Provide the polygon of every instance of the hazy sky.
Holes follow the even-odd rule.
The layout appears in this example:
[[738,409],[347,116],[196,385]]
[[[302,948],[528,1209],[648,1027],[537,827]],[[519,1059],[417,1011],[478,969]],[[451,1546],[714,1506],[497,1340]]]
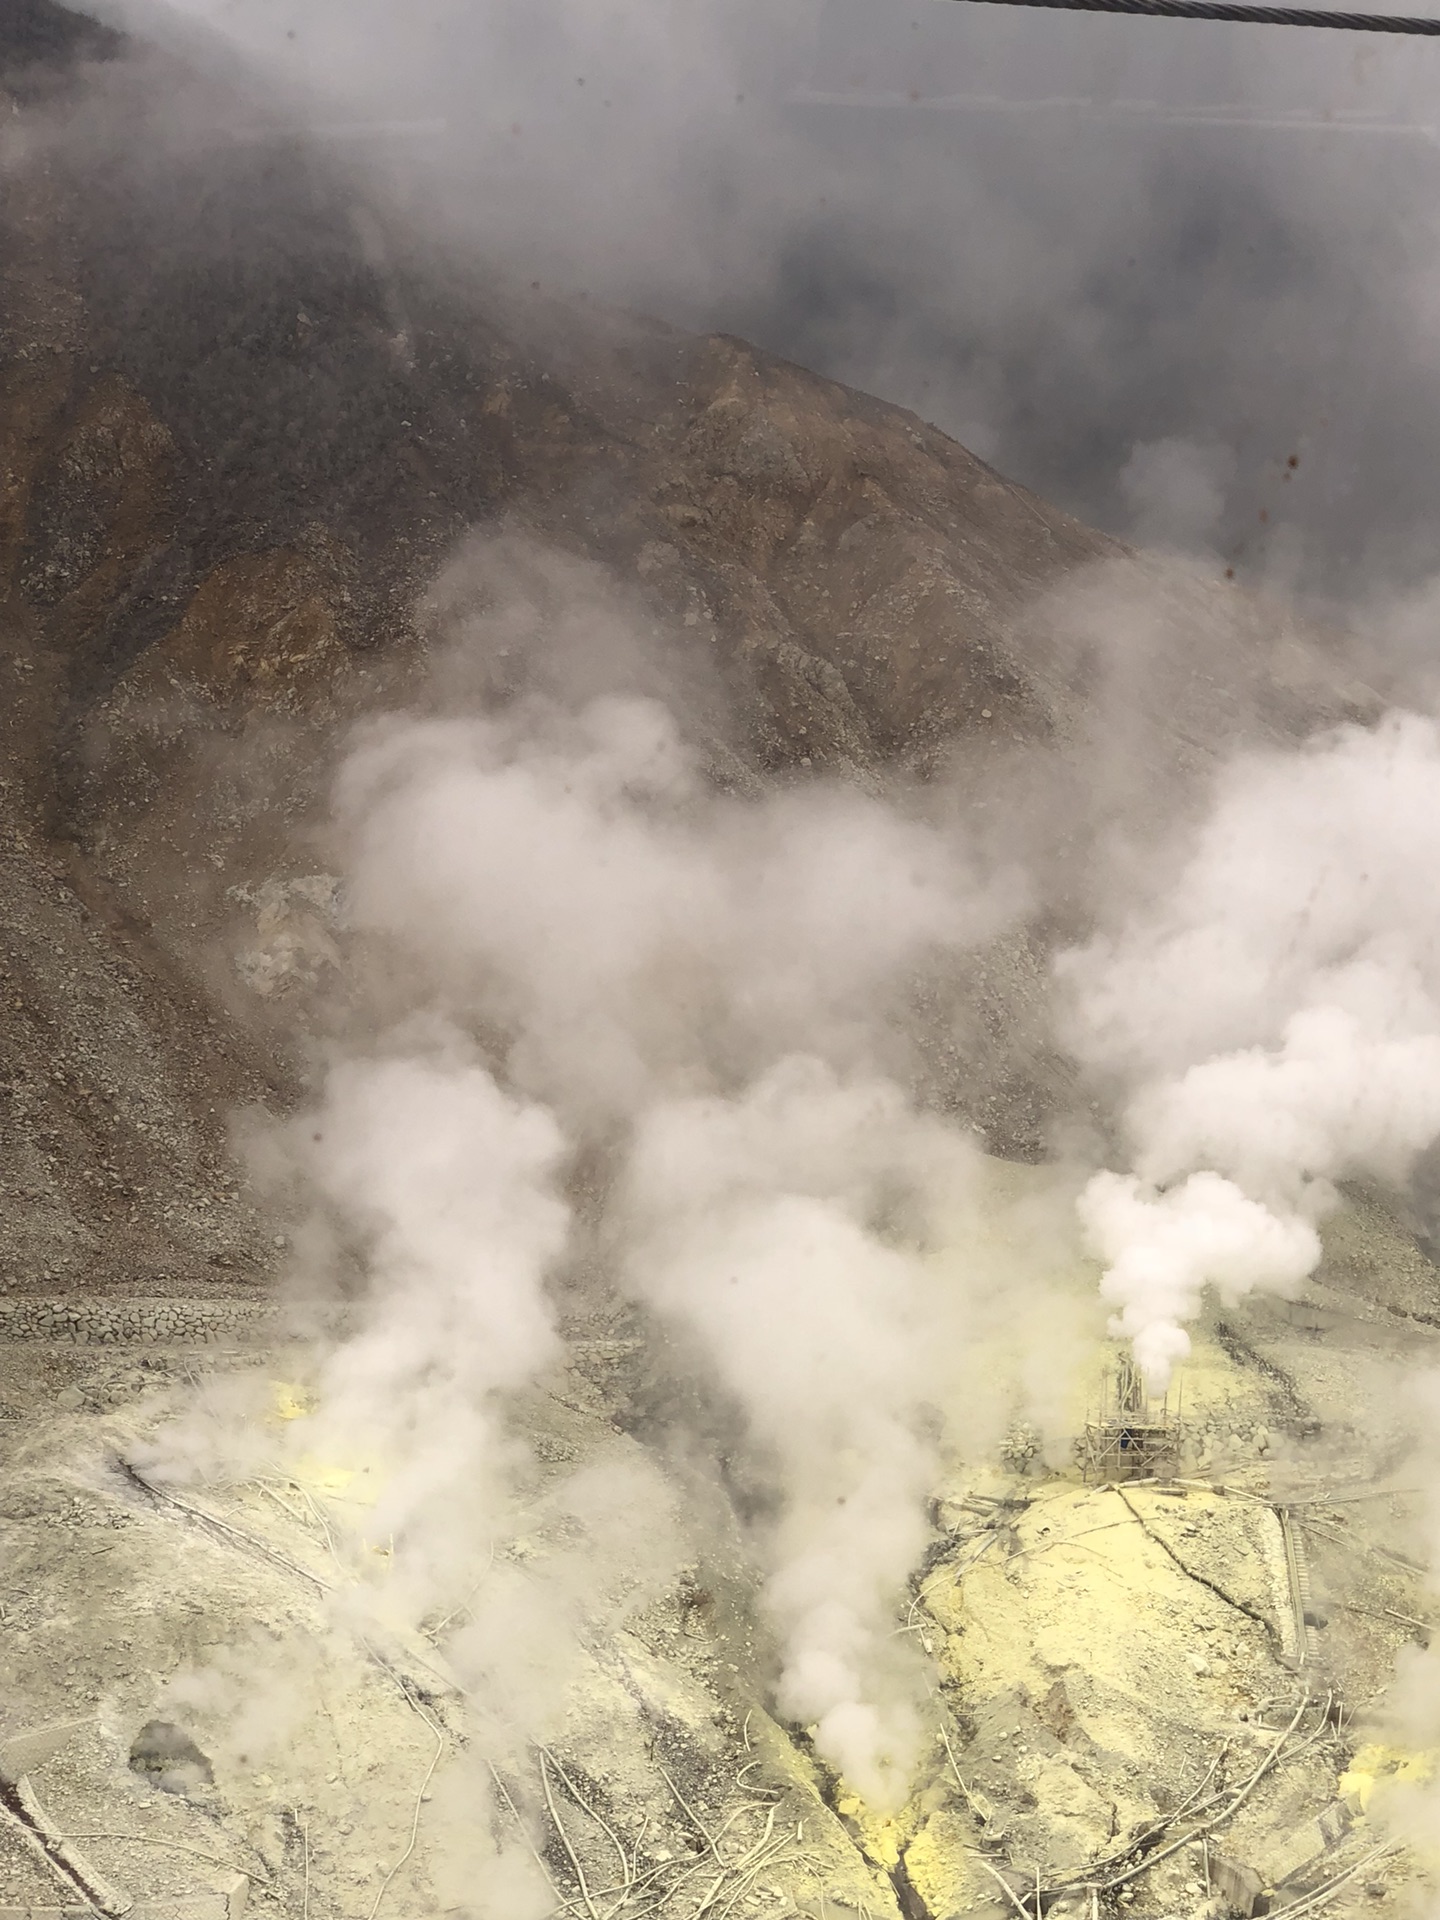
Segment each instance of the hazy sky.
[[1440,118],[1440,50],[1432,41],[1077,16],[914,0],[561,0],[541,11],[504,0],[106,0],[138,21],[197,15],[317,101],[316,118],[346,151],[366,153],[438,225],[543,275],[695,325],[729,329],[920,411],[1014,475],[1111,528],[1220,552],[1246,576],[1332,593],[1352,604],[1426,577],[1439,505],[1440,152],[1422,122]]

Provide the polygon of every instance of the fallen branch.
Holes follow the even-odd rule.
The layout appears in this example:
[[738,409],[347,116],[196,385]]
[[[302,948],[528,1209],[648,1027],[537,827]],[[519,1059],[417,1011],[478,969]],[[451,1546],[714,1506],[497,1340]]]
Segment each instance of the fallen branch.
[[510,1794],[493,1762],[486,1762],[497,1791],[515,1823],[525,1844],[558,1900],[562,1900],[562,1907],[573,1904],[565,1900],[550,1868],[543,1856],[534,1845],[528,1829],[518,1811]]
[[[193,1847],[158,1836],[145,1834],[110,1832],[85,1832],[68,1836],[77,1841],[114,1841],[158,1847],[187,1854],[208,1864],[231,1872],[242,1873],[252,1879],[257,1877],[254,1867],[241,1869],[231,1861],[219,1859]],[[258,1877],[268,1879],[268,1874],[262,1869]]]
[[[1228,1751],[1228,1742],[1221,1747],[1202,1782],[1173,1814],[1131,1839],[1122,1851],[1055,1878],[1044,1891],[1044,1898],[1074,1891],[1078,1885],[1089,1888],[1093,1896],[1114,1891],[1151,1870],[1159,1862],[1205,1838],[1236,1815],[1259,1784],[1282,1757],[1294,1758],[1328,1734],[1329,1695],[1319,1729],[1286,1756],[1285,1750],[1312,1700],[1307,1690],[1290,1721],[1255,1768],[1228,1799],[1223,1790],[1206,1797],[1205,1790]],[[1183,1835],[1158,1851],[1150,1852],[1121,1873],[1096,1880],[1098,1876],[1182,1820],[1194,1821],[1200,1814],[1208,1814]],[[1223,1800],[1218,1812],[1209,1815],[1209,1809]]]
[[1161,1837],[1179,1822],[1206,1811],[1223,1797],[1223,1789],[1207,1796],[1207,1790],[1230,1750],[1230,1742],[1222,1743],[1201,1781],[1171,1813],[1131,1836],[1123,1848],[1090,1863],[1052,1885],[1052,1891],[1059,1885],[1080,1883],[1094,1887],[1097,1874],[1101,1875],[1129,1859],[1139,1850]]
[[368,1916],[368,1920],[375,1920],[386,1893],[395,1877],[414,1852],[417,1841],[422,1806],[431,1781],[445,1749],[445,1738],[443,1728],[430,1719],[401,1680],[401,1687],[412,1708],[435,1736],[436,1748],[417,1793],[409,1837],[404,1850],[385,1876]]
[[1378,1611],[1349,1602],[1334,1602],[1345,1612],[1380,1622],[1393,1621],[1405,1624],[1409,1628],[1431,1634],[1436,1631],[1435,1623],[1404,1614],[1390,1608],[1385,1608]]
[[1300,1519],[1300,1524],[1308,1531],[1333,1544],[1345,1547],[1352,1553],[1364,1555],[1375,1554],[1401,1568],[1410,1575],[1425,1578],[1429,1570],[1409,1558],[1375,1541],[1356,1538],[1339,1526],[1324,1523],[1312,1515]]
[[90,1915],[104,1915],[116,1920],[130,1911],[134,1902],[104,1881],[95,1869],[53,1829],[22,1777],[13,1790],[8,1788],[0,1796],[0,1823],[11,1827],[33,1855],[42,1863]]
[[1434,1632],[1434,1623],[1420,1620],[1398,1612],[1394,1609],[1386,1608],[1384,1612],[1387,1616],[1408,1626],[1427,1632]]
[[155,1502],[172,1507],[203,1529],[216,1533],[228,1544],[238,1545],[247,1552],[260,1556],[310,1585],[324,1596],[335,1591],[330,1583],[258,1537],[192,1504],[150,1481],[122,1456],[116,1456],[117,1463],[125,1476]]
[[[1034,1920],[1028,1909],[1021,1901],[1015,1890],[1004,1876],[977,1850],[970,1849],[972,1855],[1002,1890],[1023,1920]],[[1041,1901],[1037,1893],[1037,1911]]]
[[1397,1840],[1379,1844],[1302,1900],[1274,1909],[1275,1913],[1298,1917],[1315,1912],[1328,1903],[1357,1873],[1381,1859],[1399,1851],[1403,1843]]
[[704,1840],[711,1854],[720,1866],[728,1867],[720,1853],[715,1839],[698,1815],[681,1793],[670,1773],[661,1765],[659,1770],[679,1805]]
[[[1102,1883],[1102,1891],[1110,1892],[1151,1869],[1162,1860],[1171,1856],[1228,1822],[1246,1802],[1255,1788],[1277,1762],[1283,1749],[1298,1726],[1311,1700],[1306,1690],[1288,1727],[1279,1737],[1256,1768],[1220,1812],[1180,1839],[1151,1855],[1128,1871]],[[1327,1730],[1322,1721],[1321,1733]]]
[[539,1770],[544,1798],[554,1827],[574,1871],[581,1898],[591,1920],[602,1920],[591,1893],[583,1866],[560,1816],[551,1786],[544,1748],[539,1750]]
[[988,1827],[994,1811],[987,1802],[983,1805],[971,1792],[962,1775],[945,1725],[942,1718],[940,1724],[941,1736],[959,1789],[971,1811],[983,1827]]
[[543,1758],[547,1759],[580,1809],[599,1825],[608,1838],[618,1857],[622,1874],[626,1877],[627,1889],[633,1877],[627,1854],[618,1837],[607,1821],[595,1810],[581,1793],[551,1749],[541,1746],[539,1750]]

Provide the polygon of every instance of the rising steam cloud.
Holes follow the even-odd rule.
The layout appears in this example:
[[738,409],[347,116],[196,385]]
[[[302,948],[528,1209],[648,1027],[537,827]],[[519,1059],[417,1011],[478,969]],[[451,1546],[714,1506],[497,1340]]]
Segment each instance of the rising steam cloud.
[[886,1647],[899,1570],[915,1564],[926,1538],[924,1502],[937,1465],[917,1417],[939,1378],[933,1359],[935,1320],[923,1252],[971,1181],[975,1150],[954,1130],[914,1112],[889,1082],[843,1081],[813,1056],[791,1056],[739,1097],[695,1099],[656,1106],[640,1124],[628,1180],[629,1271],[644,1298],[699,1337],[778,1471],[783,1503],[769,1543],[772,1568],[765,1596],[787,1653],[778,1702],[786,1716],[816,1728],[817,1747],[873,1805],[903,1799],[922,1741],[909,1658]]
[[1153,1386],[1164,1386],[1208,1280],[1232,1298],[1256,1288],[1292,1293],[1321,1257],[1315,1225],[1336,1202],[1335,1181],[1363,1177],[1402,1190],[1422,1153],[1440,1134],[1440,913],[1425,881],[1440,855],[1440,732],[1430,718],[1397,712],[1372,731],[1347,726],[1296,751],[1245,755],[1219,776],[1212,808],[1154,900],[1111,933],[1061,958],[1069,1044],[1102,1081],[1127,1093],[1123,1123],[1133,1171],[1097,1174],[1081,1199],[1082,1222],[1107,1269],[1104,1286]]
[[[912,806],[820,780],[746,799],[726,792],[680,701],[560,692],[495,709],[392,715],[357,734],[333,794],[357,1006],[306,1110],[270,1142],[303,1196],[296,1268],[349,1293],[287,1445],[366,1474],[351,1566],[388,1569],[372,1598],[403,1625],[459,1621],[446,1652],[481,1709],[476,1752],[554,1734],[585,1651],[578,1623],[604,1599],[618,1620],[675,1575],[677,1522],[660,1472],[610,1461],[540,1486],[512,1404],[564,1355],[561,1282],[582,1259],[670,1331],[697,1387],[735,1421],[768,1500],[750,1532],[777,1657],[775,1705],[873,1806],[903,1801],[926,1739],[919,1654],[893,1629],[939,1465],[928,1406],[944,1392],[959,1289],[994,1285],[954,1261],[953,1220],[978,1172],[967,1129],[922,1107],[912,991],[1043,907],[1018,874]],[[729,322],[982,438],[981,451],[1140,533],[1256,566],[1255,508],[1300,498],[1313,464],[1331,477],[1294,518],[1319,530],[1361,521],[1333,478],[1374,430],[1369,418],[1311,427],[1308,396],[1332,349],[1295,324],[1335,291],[1313,265],[1400,291],[1374,352],[1380,422],[1403,423],[1393,486],[1367,525],[1379,542],[1392,515],[1402,576],[1432,451],[1431,278],[1359,191],[1341,199],[1340,228],[1364,243],[1328,249],[1337,166],[1310,181],[1279,166],[1179,168],[1141,196],[1111,156],[1079,169],[981,137],[957,171],[949,145],[875,169],[872,145],[830,150],[780,109],[741,115],[751,66],[802,36],[770,27],[745,50],[713,11],[667,6],[642,19],[576,0],[533,29],[516,9],[434,9],[488,80],[482,110],[446,109],[475,134],[396,186],[511,263],[707,325]],[[1149,891],[1058,962],[1061,1038],[1120,1125],[1115,1162],[1085,1182],[1078,1213],[1120,1335],[1157,1389],[1184,1356],[1204,1294],[1295,1293],[1320,1260],[1320,1227],[1347,1178],[1404,1187],[1440,1129],[1440,728],[1418,714],[1224,766],[1203,821],[1170,847]],[[1309,242],[1245,300],[1220,348],[1210,307],[1183,314],[1116,295],[1142,250],[1167,288],[1168,235],[1260,201],[1222,265],[1271,217]],[[420,114],[430,82],[408,14],[322,7],[321,50],[347,49],[359,70],[339,93]],[[502,1861],[506,1916],[548,1910],[519,1851]],[[496,1548],[523,1526],[553,1536],[544,1581]],[[398,107],[378,44],[405,47],[414,63]],[[1155,338],[1163,357],[1137,374],[1135,340]],[[1217,389],[1233,411],[1211,434]],[[1188,390],[1172,368],[1208,365]]]
[[[894,1609],[923,1546],[936,1461],[926,1417],[952,1288],[929,1259],[971,1183],[977,1155],[967,1130],[916,1110],[900,1081],[914,1063],[906,999],[918,971],[960,957],[1012,921],[1026,897],[1009,871],[985,872],[959,835],[861,793],[820,782],[750,800],[722,792],[661,701],[603,696],[574,706],[540,697],[458,718],[390,717],[360,735],[335,786],[346,904],[381,1029],[334,1061],[317,1105],[294,1123],[292,1152],[315,1220],[307,1246],[359,1256],[366,1280],[350,1329],[325,1362],[303,1444],[377,1461],[383,1489],[367,1524],[396,1547],[387,1605],[404,1598],[414,1618],[457,1606],[526,1471],[519,1442],[504,1435],[503,1402],[554,1362],[558,1342],[549,1282],[586,1245],[617,1287],[678,1332],[701,1385],[736,1412],[771,1516],[755,1524],[765,1611],[779,1645],[778,1703],[860,1793],[877,1805],[902,1800],[921,1749],[923,1678],[908,1642],[893,1637]],[[599,1202],[571,1203],[575,1167],[605,1167]]]
[[548,1112],[509,1097],[455,1033],[438,1032],[422,1055],[339,1062],[328,1074],[321,1105],[297,1124],[295,1145],[317,1198],[340,1218],[363,1248],[370,1281],[355,1330],[330,1355],[319,1379],[319,1414],[305,1425],[305,1443],[329,1459],[381,1463],[384,1480],[367,1524],[375,1538],[393,1543],[394,1586],[388,1598],[417,1620],[441,1604],[452,1605],[471,1576],[475,1541],[488,1539],[510,1487],[512,1445],[504,1434],[498,1397],[532,1380],[555,1356],[559,1346],[543,1281],[565,1248],[570,1212],[557,1187],[565,1140]]
[[[736,1410],[774,1501],[755,1532],[765,1610],[781,1649],[776,1701],[859,1792],[878,1805],[902,1798],[924,1740],[918,1664],[889,1628],[905,1576],[921,1552],[936,1460],[925,1409],[946,1387],[939,1351],[956,1320],[934,1257],[973,1183],[977,1152],[966,1131],[917,1107],[904,1089],[916,1058],[905,996],[924,969],[957,964],[1027,910],[1028,891],[1009,869],[984,868],[957,828],[823,781],[749,800],[724,792],[658,699],[532,697],[458,717],[391,716],[359,735],[335,786],[348,912],[383,1019],[365,1051],[340,1059],[296,1132],[312,1195],[366,1251],[369,1292],[357,1327],[325,1365],[320,1429],[354,1446],[365,1425],[385,1468],[380,1523],[414,1559],[414,1608],[452,1606],[525,1470],[502,1419],[505,1396],[542,1374],[558,1350],[550,1281],[583,1242],[619,1288],[680,1334],[701,1381]],[[1293,1293],[1320,1260],[1319,1224],[1348,1176],[1402,1184],[1440,1129],[1440,915],[1412,882],[1440,852],[1440,729],[1400,713],[1373,731],[1344,727],[1297,751],[1253,752],[1230,763],[1151,900],[1058,963],[1065,1042],[1120,1109],[1129,1165],[1093,1175],[1078,1203],[1083,1233],[1106,1267],[1103,1290],[1152,1387],[1166,1383],[1209,1284],[1231,1300],[1257,1289]],[[575,1166],[604,1165],[599,1201],[571,1202]]]

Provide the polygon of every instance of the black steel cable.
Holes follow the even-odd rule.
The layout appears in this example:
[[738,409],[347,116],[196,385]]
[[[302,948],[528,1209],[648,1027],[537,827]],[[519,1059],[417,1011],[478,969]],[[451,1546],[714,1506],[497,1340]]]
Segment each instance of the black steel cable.
[[1440,36],[1440,18],[1376,15],[1247,4],[1242,0],[959,0],[963,4],[992,4],[1170,18],[1327,29],[1359,32]]

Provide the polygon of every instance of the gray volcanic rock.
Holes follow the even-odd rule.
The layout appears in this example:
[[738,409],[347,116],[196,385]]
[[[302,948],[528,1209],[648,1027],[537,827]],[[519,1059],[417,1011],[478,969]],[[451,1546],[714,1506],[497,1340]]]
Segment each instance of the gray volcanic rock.
[[0,76],[8,88],[41,85],[82,61],[117,57],[125,46],[121,35],[85,15],[54,4],[54,0],[11,0],[0,23]]
[[[720,783],[740,789],[816,771],[865,782],[999,779],[990,815],[1054,882],[1034,928],[1010,935],[936,1017],[970,1037],[963,1087],[940,1076],[933,1096],[968,1112],[1004,1152],[1033,1152],[1068,1081],[1045,1036],[1045,921],[1082,915],[1086,851],[1115,805],[1144,818],[1223,741],[1363,709],[1321,647],[1226,585],[1136,556],[1023,491],[921,420],[746,346],[556,299],[425,247],[232,75],[198,71],[44,0],[23,0],[0,24],[0,640],[5,963],[14,1013],[2,1039],[11,1186],[0,1258],[17,1284],[143,1285],[183,1295],[263,1273],[273,1253],[225,1163],[226,1112],[288,1099],[304,1056],[303,1001],[334,964],[333,888],[308,840],[348,721],[386,701],[413,699],[456,624],[499,599],[530,610],[483,668],[494,698],[553,680],[645,688],[672,699]],[[1110,709],[1125,706],[1124,760],[1111,754]],[[603,608],[604,645],[575,610]]]

